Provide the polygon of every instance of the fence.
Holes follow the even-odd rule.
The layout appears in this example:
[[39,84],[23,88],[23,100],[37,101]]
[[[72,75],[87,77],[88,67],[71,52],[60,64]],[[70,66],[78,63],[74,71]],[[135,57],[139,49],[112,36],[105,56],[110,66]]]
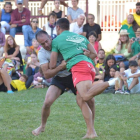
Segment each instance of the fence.
[[[39,9],[41,2],[39,1],[35,2],[31,1],[33,2],[29,2],[29,10],[31,11],[31,15],[33,16],[37,16],[38,14],[38,7]],[[48,1],[43,10],[42,10],[44,14],[44,15],[48,15],[52,10],[53,12],[54,6],[54,2],[52,1]],[[43,25],[47,22],[47,18],[43,16],[38,16],[39,20],[39,26],[41,29]],[[79,4],[78,6],[85,11],[86,11],[86,0],[80,0]],[[61,5],[60,4],[60,9],[65,12],[65,15],[67,15],[67,8]],[[12,1],[12,8],[15,9],[16,7],[15,2]],[[0,2],[0,9],[2,9],[4,4],[4,2]],[[66,4],[67,2],[69,6],[73,6],[71,5],[71,1],[66,1]]]
[[99,16],[100,14],[99,19],[99,23],[101,26],[103,32],[118,32],[121,26],[121,22],[125,19],[126,19],[127,15],[131,13],[134,13],[135,11],[135,6],[136,2],[140,1],[138,0],[99,0],[99,7],[100,11]]

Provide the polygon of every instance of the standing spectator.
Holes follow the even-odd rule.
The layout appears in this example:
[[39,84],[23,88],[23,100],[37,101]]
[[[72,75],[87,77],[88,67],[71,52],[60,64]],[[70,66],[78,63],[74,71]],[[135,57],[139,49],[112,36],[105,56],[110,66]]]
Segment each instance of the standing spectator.
[[83,35],[83,24],[85,20],[85,15],[84,14],[80,14],[78,17],[76,22],[70,24],[70,32],[72,32]]
[[4,4],[4,8],[0,11],[0,16],[1,26],[1,30],[5,35],[6,31],[10,31],[10,24],[11,18],[12,6],[11,2],[7,2]]
[[28,50],[31,45],[32,47],[32,41],[35,37],[35,36],[41,29],[37,27],[38,25],[38,18],[32,18],[31,21],[31,25],[30,25],[26,28],[29,28],[24,31],[25,35],[24,33],[25,37],[24,35],[24,44],[27,49]]
[[67,13],[67,17],[70,23],[76,22],[76,21],[78,17],[78,15],[83,14],[84,14],[84,11],[78,7],[78,4],[79,0],[71,0],[72,4],[73,7],[68,7]]
[[97,41],[100,41],[101,39],[101,30],[100,25],[99,25],[95,23],[94,24],[95,16],[92,14],[88,14],[88,23],[84,25],[83,29],[84,35],[85,36],[88,38],[88,36],[89,32],[94,31],[96,32],[97,36]]
[[3,55],[5,42],[5,35],[4,35],[2,31],[1,33],[1,23],[0,25],[0,57],[4,56]]
[[23,0],[17,0],[17,9],[14,10],[11,15],[11,22],[10,35],[14,37],[15,37],[16,32],[23,32],[24,37],[25,35],[25,31],[27,27],[27,25],[30,25],[30,12],[27,8],[23,8]]
[[[138,27],[137,32],[135,32],[136,34],[136,38],[139,39],[134,41],[133,38],[130,40],[130,43],[128,47],[128,52],[133,54],[132,55],[132,56],[138,55],[140,51],[140,27],[139,29]],[[138,57],[139,56],[137,56],[137,57]]]
[[128,30],[126,31],[130,34],[129,35],[130,40],[132,37],[136,37],[135,34],[136,31],[139,26],[138,25],[134,19],[134,16],[131,14],[130,13],[127,17],[127,21],[125,21],[122,23],[122,27],[121,27],[120,31],[123,29]]
[[[23,0],[25,6],[28,10],[28,1],[30,0]],[[15,0],[15,4],[17,5],[17,0]]]
[[[38,10],[38,14],[41,15],[43,15],[42,10],[47,2],[49,0],[41,0],[41,6]],[[60,4],[64,5],[64,6],[68,7],[68,6],[64,1],[66,0],[60,0]]]
[[48,23],[47,23],[43,26],[43,30],[47,32],[50,37],[51,35],[52,40],[53,39],[57,36],[56,27],[56,20],[57,18],[55,13],[50,13],[48,17]]
[[65,16],[65,15],[64,11],[61,11],[60,8],[60,0],[54,0],[54,4],[55,8],[52,12],[56,14],[57,18],[57,19],[62,18],[66,17]]
[[91,31],[88,36],[88,39],[89,41],[92,45],[98,54],[98,52],[101,48],[102,50],[102,47],[100,43],[99,41],[98,43],[97,36],[97,35],[95,31]]

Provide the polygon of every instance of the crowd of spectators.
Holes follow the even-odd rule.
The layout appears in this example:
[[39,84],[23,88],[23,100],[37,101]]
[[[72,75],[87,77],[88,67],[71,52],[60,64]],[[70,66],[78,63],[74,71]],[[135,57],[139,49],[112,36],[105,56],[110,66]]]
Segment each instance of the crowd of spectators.
[[[0,81],[0,91],[7,91],[7,93],[13,93],[13,91],[26,89],[30,87],[31,88],[36,88],[40,87],[49,86],[51,79],[45,79],[40,66],[41,64],[38,59],[38,51],[42,52],[44,51],[41,45],[36,39],[36,34],[43,29],[45,31],[46,31],[52,40],[57,37],[56,24],[57,20],[61,18],[65,17],[64,11],[60,11],[60,4],[68,6],[63,0],[54,0],[54,4],[55,8],[48,16],[48,21],[43,25],[42,29],[37,26],[39,22],[38,18],[31,18],[31,14],[28,8],[28,1],[24,0],[26,9],[23,6],[23,0],[19,0],[15,0],[17,7],[16,9],[12,9],[12,6],[10,2],[5,2],[4,6],[0,13],[0,63],[0,74],[2,75]],[[92,14],[88,14],[86,18],[83,10],[78,7],[79,0],[71,0],[72,4],[72,7],[68,7],[67,12],[67,17],[70,23],[70,32],[82,35],[86,37],[92,45],[98,54],[96,59],[92,60],[95,64],[96,72],[95,81],[108,81],[113,78],[117,75],[120,77],[120,82],[115,85],[117,86],[106,89],[107,93],[111,89],[115,90],[115,93],[128,94],[135,91],[136,94],[139,90],[134,88],[138,83],[139,77],[140,55],[140,1],[136,5],[136,13],[128,15],[126,19],[122,23],[121,30],[120,28],[118,41],[114,47],[114,52],[106,57],[105,52],[100,42],[102,38],[100,25],[94,22],[96,17]],[[22,32],[24,37],[24,45],[27,51],[26,58],[22,60],[22,56],[20,50],[20,46],[16,44],[15,38],[16,32]],[[45,6],[43,1],[38,12],[42,15],[42,8]],[[8,31],[10,35],[5,39],[5,35]],[[22,86],[24,82],[24,88],[20,88],[19,82]],[[46,57],[44,52],[44,55],[39,57],[44,61],[42,57]],[[6,81],[7,76],[11,80],[7,82]],[[23,82],[14,81],[18,79]],[[7,86],[2,88],[3,84]],[[87,18],[87,24],[85,20],[85,19]]]

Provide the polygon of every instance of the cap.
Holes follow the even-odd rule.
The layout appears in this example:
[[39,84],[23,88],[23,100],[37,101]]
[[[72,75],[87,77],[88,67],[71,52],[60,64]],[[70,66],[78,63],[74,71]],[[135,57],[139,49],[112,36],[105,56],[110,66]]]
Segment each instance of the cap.
[[17,4],[21,3],[22,4],[23,4],[23,0],[17,0]]

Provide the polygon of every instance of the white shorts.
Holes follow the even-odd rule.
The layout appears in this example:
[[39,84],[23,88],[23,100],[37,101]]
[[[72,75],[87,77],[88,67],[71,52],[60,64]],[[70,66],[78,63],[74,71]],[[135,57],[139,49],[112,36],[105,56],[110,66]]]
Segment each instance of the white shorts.
[[[140,93],[140,77],[138,77],[139,83],[133,87],[130,91],[130,93]],[[133,80],[133,78],[129,78],[127,81],[128,87],[130,86]]]

